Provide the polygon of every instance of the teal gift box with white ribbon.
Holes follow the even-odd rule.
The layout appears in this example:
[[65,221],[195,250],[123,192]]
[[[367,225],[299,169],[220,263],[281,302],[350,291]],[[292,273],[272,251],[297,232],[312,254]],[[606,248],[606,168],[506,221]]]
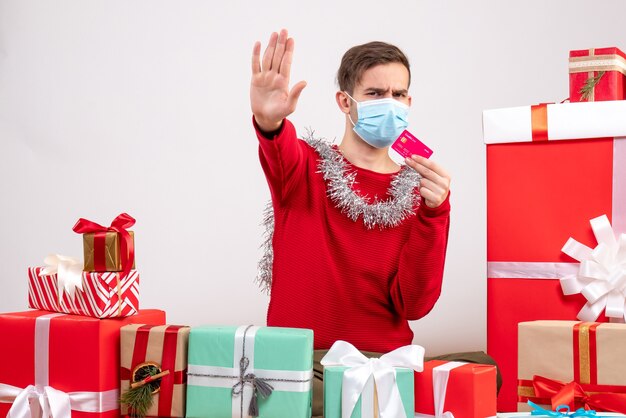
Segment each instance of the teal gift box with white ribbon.
[[187,418],[245,418],[253,416],[264,418],[309,418],[311,414],[313,346],[313,331],[305,329],[247,326],[205,326],[192,328],[189,337],[187,397]]
[[422,346],[412,345],[401,347],[378,358],[367,358],[352,345],[344,341],[336,341],[321,362],[324,367],[324,418],[412,418],[414,414],[414,372],[423,372],[423,362],[424,350]]

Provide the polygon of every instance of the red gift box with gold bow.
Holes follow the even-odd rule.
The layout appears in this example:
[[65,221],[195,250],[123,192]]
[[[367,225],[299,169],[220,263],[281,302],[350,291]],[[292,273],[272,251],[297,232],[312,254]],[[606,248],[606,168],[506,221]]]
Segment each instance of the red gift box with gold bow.
[[519,323],[518,378],[518,411],[530,411],[527,401],[531,401],[553,411],[560,405],[568,405],[572,411],[579,408],[592,409],[600,412],[613,412],[626,413],[626,362],[624,362],[624,348],[626,344],[626,324],[567,321],[533,321]]

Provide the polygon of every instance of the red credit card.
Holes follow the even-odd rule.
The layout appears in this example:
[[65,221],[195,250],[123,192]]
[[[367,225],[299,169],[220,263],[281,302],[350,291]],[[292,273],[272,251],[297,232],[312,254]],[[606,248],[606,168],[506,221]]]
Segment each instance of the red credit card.
[[413,155],[419,155],[428,159],[433,153],[433,151],[407,130],[404,130],[398,138],[392,145],[391,148],[400,154],[403,158],[409,158]]

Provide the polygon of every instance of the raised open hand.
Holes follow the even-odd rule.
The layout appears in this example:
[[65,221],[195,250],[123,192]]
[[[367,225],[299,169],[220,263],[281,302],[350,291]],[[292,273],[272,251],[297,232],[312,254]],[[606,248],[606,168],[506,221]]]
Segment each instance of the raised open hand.
[[294,38],[288,38],[288,30],[282,29],[279,34],[272,32],[261,62],[260,57],[261,42],[254,43],[252,58],[252,77],[250,91],[251,108],[257,123],[263,131],[270,132],[279,128],[283,119],[295,111],[297,101],[302,91],[306,86],[306,81],[300,81],[289,90],[290,72],[294,47]]

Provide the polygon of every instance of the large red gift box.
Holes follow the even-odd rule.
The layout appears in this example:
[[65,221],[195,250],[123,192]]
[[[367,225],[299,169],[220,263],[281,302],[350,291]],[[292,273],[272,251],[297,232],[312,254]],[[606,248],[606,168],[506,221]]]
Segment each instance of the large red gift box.
[[438,360],[432,360],[424,363],[424,370],[420,373],[414,373],[415,379],[415,417],[438,417],[447,412],[451,414],[456,418],[477,418],[496,417],[496,367],[492,365],[486,365],[458,362],[450,362]]
[[102,319],[42,311],[32,311],[0,314],[0,333],[3,339],[0,348],[0,416],[6,416],[13,404],[21,412],[20,416],[29,415],[29,397],[31,406],[37,412],[39,403],[51,408],[55,416],[63,416],[63,408],[56,410],[68,402],[71,404],[71,416],[78,418],[111,418],[119,416],[120,358],[119,350],[120,340],[120,328],[126,324],[139,323],[159,325],[165,323],[165,312],[158,310],[141,310],[137,315],[116,319]]
[[132,270],[123,278],[121,272],[82,272],[82,288],[75,288],[73,294],[64,290],[59,284],[57,274],[41,275],[42,267],[32,267],[28,269],[29,283],[29,304],[30,308],[102,318],[123,317],[136,314],[139,308],[139,274],[136,270]]
[[[571,102],[591,101],[622,100],[626,98],[626,55],[616,47],[602,48],[570,51],[569,65],[570,97]],[[586,93],[583,88],[589,83],[593,84]]]
[[617,137],[626,135],[626,101],[557,104],[490,110],[483,112],[484,137],[487,148],[487,350],[499,365],[504,381],[498,399],[498,410],[515,411],[517,390],[517,326],[519,322],[546,319],[574,320],[586,301],[582,295],[564,296],[558,279],[577,273],[579,264],[560,251],[571,236],[593,248],[597,242],[589,225],[590,220],[604,214],[612,218],[614,229],[626,231],[626,173],[626,139]]

